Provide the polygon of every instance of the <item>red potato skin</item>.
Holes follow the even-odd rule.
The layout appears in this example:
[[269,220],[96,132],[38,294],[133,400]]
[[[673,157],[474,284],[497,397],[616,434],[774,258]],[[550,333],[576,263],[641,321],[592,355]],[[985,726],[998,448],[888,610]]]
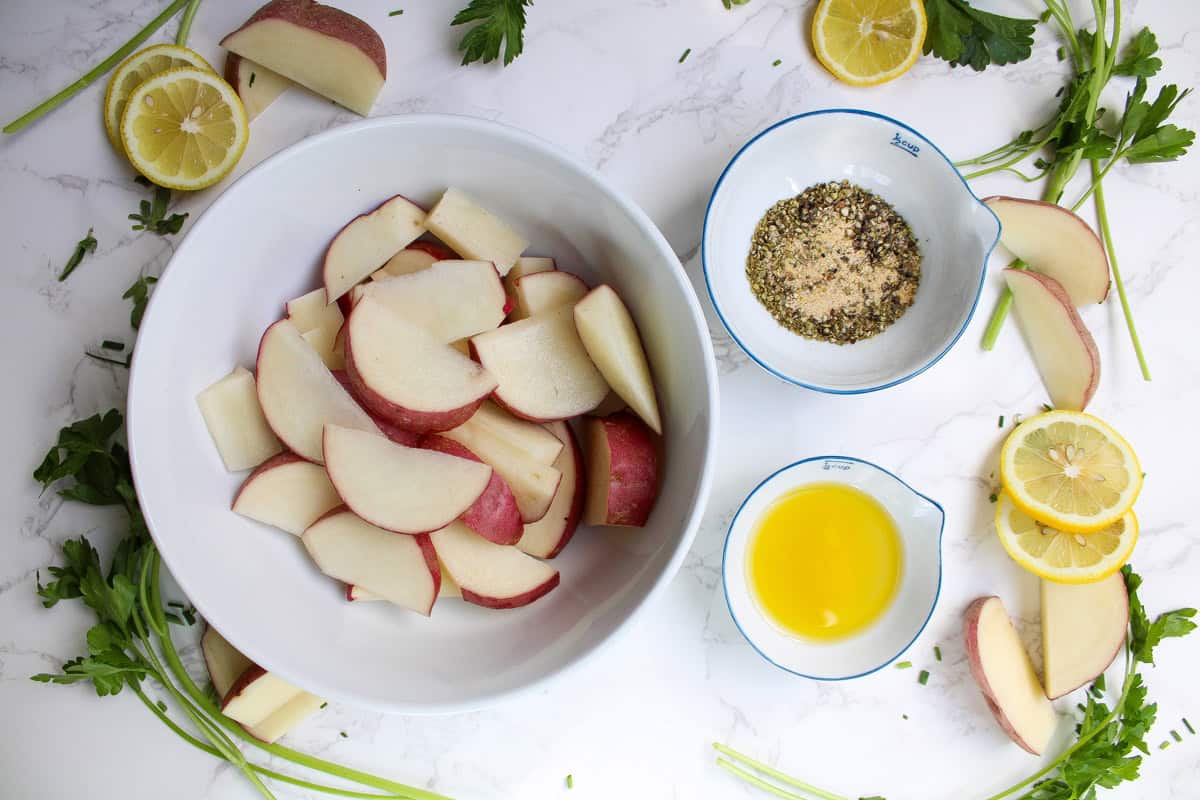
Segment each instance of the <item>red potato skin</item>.
[[626,410],[603,418],[588,418],[586,425],[602,426],[604,446],[608,447],[610,455],[610,474],[606,476],[593,474],[588,477],[593,481],[608,481],[605,525],[643,527],[652,512],[658,493],[658,454],[653,432],[635,415]]
[[414,250],[419,250],[427,253],[438,261],[445,260],[457,260],[460,258],[458,254],[445,245],[439,242],[424,240],[417,240],[410,243],[405,249]]
[[416,434],[433,433],[449,430],[466,422],[478,409],[489,395],[484,395],[461,407],[444,411],[426,412],[409,409],[391,402],[368,387],[356,368],[354,356],[353,338],[347,325],[345,340],[345,365],[351,388],[351,393],[368,413],[381,418],[402,429]]
[[253,469],[240,486],[231,503],[231,508],[235,507],[238,500],[245,489],[261,474],[278,466],[296,462],[303,462],[307,460],[290,451],[284,451],[269,458]]
[[236,89],[239,85],[239,73],[242,57],[232,52],[227,52],[223,75],[224,80]]
[[996,596],[984,596],[973,601],[964,612],[963,625],[963,635],[965,650],[971,674],[979,688],[985,702],[998,725],[1013,742],[1032,755],[1041,755],[1023,740],[1013,728],[1002,711],[994,700],[994,693],[984,672],[978,644],[978,623],[984,605]]
[[[558,542],[550,552],[541,557],[547,560],[555,558],[562,551],[572,538],[582,517],[586,495],[586,477],[581,448],[573,430],[568,423],[552,423],[555,433],[569,450],[575,466],[575,477],[572,500],[566,515]],[[560,484],[558,492],[567,489]]]
[[[344,224],[330,240],[322,257],[321,276],[322,285],[328,287],[326,276],[328,269],[328,257],[333,245],[344,232],[352,225],[358,221],[373,214],[392,201],[400,199],[420,209],[421,207],[403,195],[397,194],[386,199],[370,210],[356,216]],[[344,317],[348,318],[352,306],[348,297],[351,292],[348,291],[338,297],[337,301]],[[327,302],[331,302],[328,296],[328,289],[326,289],[326,296]],[[379,263],[376,268],[383,265]]]
[[245,23],[222,39],[221,43],[223,47],[229,38],[252,24],[266,20],[275,19],[315,31],[355,46],[365,54],[379,70],[380,76],[386,80],[387,71],[386,52],[383,40],[375,30],[362,19],[336,8],[318,3],[313,0],[272,0],[258,9]]
[[462,599],[469,603],[490,609],[510,609],[529,605],[547,594],[560,584],[560,575],[556,572],[549,580],[534,589],[520,595],[504,598],[483,597],[461,587]]
[[232,699],[239,695],[252,683],[266,674],[266,670],[257,664],[251,664],[234,682],[221,701],[221,709],[224,710]]
[[[466,526],[487,540],[500,545],[513,545],[519,540],[524,530],[522,521],[515,498],[506,481],[494,470],[491,479],[483,493],[460,518]],[[482,459],[466,447],[455,441],[439,435],[428,435],[421,437],[418,446],[473,461],[483,463]]]
[[[383,434],[393,442],[410,447],[417,447],[420,439],[420,435],[399,427],[375,413],[371,409],[367,408],[359,401],[364,410],[372,419]],[[356,391],[347,374],[344,370],[333,370],[332,374],[355,399],[359,400]]]

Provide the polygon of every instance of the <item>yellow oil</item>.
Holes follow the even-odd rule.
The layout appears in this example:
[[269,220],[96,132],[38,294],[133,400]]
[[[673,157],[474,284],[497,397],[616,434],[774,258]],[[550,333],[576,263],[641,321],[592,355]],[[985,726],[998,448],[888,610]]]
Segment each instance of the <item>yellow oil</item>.
[[819,641],[839,640],[862,631],[883,615],[895,596],[903,568],[903,549],[895,521],[881,504],[863,491],[836,483],[814,483],[797,488],[777,499],[763,514],[749,540],[747,561],[748,581],[760,607],[776,625],[793,635]]

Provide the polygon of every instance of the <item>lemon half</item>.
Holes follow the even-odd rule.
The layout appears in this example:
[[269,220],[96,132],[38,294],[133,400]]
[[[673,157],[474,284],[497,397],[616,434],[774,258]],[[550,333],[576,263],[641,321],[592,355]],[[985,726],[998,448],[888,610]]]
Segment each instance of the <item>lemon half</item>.
[[1112,574],[1128,561],[1137,542],[1139,525],[1132,509],[1121,518],[1101,530],[1086,534],[1061,531],[1037,521],[1016,506],[1009,497],[1002,495],[997,502],[995,523],[1001,542],[1008,554],[1024,568],[1048,580],[1063,583],[1088,583],[1100,580]]
[[1141,467],[1131,446],[1110,426],[1094,416],[1074,411],[1051,411],[1026,420],[1013,431],[1003,445],[1000,456],[1000,478],[1006,492],[1016,506],[1032,517],[1062,531],[1084,533],[1103,529],[1123,518],[1133,505],[1142,485]]
[[120,123],[129,95],[147,78],[173,68],[188,66],[212,71],[211,66],[197,53],[185,47],[172,44],[159,44],[142,49],[130,56],[117,67],[108,84],[104,99],[104,120],[106,132],[114,148],[123,152],[120,130]]
[[248,122],[243,105],[234,88],[210,71],[184,66],[150,77],[137,87],[130,96],[121,121],[120,132],[127,156],[135,168],[154,183],[173,189],[196,190],[211,186],[229,173],[242,155],[249,136]]
[[922,0],[821,0],[814,15],[812,34],[814,50],[819,61],[840,80],[853,85],[868,86],[890,81],[907,71],[921,54],[927,27],[927,21]]

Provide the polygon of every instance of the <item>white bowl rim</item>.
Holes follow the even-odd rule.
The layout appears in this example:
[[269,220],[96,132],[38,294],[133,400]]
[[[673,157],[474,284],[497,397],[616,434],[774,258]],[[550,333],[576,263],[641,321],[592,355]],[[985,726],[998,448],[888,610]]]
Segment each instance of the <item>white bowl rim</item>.
[[[576,159],[554,143],[522,129],[499,122],[464,115],[432,113],[409,113],[375,117],[338,126],[305,138],[265,158],[228,186],[197,218],[164,267],[142,321],[141,330],[152,330],[156,306],[154,298],[171,280],[170,264],[179,256],[213,210],[228,200],[237,186],[259,172],[268,170],[274,163],[336,138],[370,128],[432,124],[454,125],[477,129],[531,147],[592,183],[614,200],[642,233],[648,236],[670,266],[669,270],[681,292],[699,339],[705,365],[705,383],[710,421],[705,439],[705,456],[696,485],[694,505],[683,526],[683,532],[671,556],[649,590],[633,606],[627,615],[606,635],[591,642],[576,657],[548,671],[526,685],[481,694],[468,701],[443,703],[438,709],[385,705],[367,701],[351,692],[325,692],[330,699],[383,712],[422,716],[474,712],[546,688],[591,660],[605,646],[628,634],[635,620],[666,590],[691,548],[711,494],[720,415],[717,373],[712,342],[699,300],[674,249],[646,212],[590,165]],[[138,350],[135,346],[131,362],[126,405],[126,430],[131,469],[136,489],[140,467],[134,442],[137,423],[135,392],[140,388],[148,393],[153,387],[139,369]],[[176,583],[202,617],[208,619],[202,599],[198,600],[175,570],[155,531],[154,512],[143,508],[147,528],[156,547]],[[276,670],[286,680],[303,685],[289,666]],[[265,661],[252,646],[245,654],[257,663]]]
[[[906,652],[925,630],[935,611],[939,601],[943,578],[943,561],[942,544],[946,515],[943,506],[932,498],[918,491],[893,472],[872,462],[857,457],[840,455],[821,455],[798,460],[776,470],[759,482],[744,499],[730,522],[722,552],[722,583],[728,612],[739,632],[759,656],[777,668],[796,676],[823,682],[834,682],[857,679],[876,672],[890,664]],[[738,520],[747,504],[766,484],[781,474],[811,462],[825,460],[849,461],[861,464],[885,474],[908,490],[915,497],[929,503],[939,512],[940,518],[937,545],[937,584],[931,604],[925,618],[912,637],[900,650],[875,667],[852,675],[834,676],[824,676],[810,675],[780,664],[765,653],[751,637],[747,635],[733,610],[729,597],[729,584],[727,566],[729,545]]]
[[[1000,220],[986,203],[976,195],[957,167],[935,143],[907,124],[887,115],[863,109],[835,107],[796,114],[774,123],[754,136],[737,151],[722,171],[712,191],[706,210],[702,232],[701,261],[706,287],[715,312],[732,339],[756,364],[780,380],[812,390],[838,395],[863,394],[890,388],[916,377],[936,364],[954,347],[968,327],[976,311],[986,278],[988,261],[1000,238]],[[983,255],[977,289],[970,309],[959,330],[942,351],[922,366],[908,374],[881,384],[850,389],[834,388],[804,381],[779,371],[758,357],[738,336],[728,322],[719,305],[709,277],[708,256],[709,226],[713,205],[727,175],[741,156],[760,139],[778,128],[809,117],[844,114],[876,118],[903,128],[927,143],[951,168],[960,180],[970,197],[996,220],[996,236]]]

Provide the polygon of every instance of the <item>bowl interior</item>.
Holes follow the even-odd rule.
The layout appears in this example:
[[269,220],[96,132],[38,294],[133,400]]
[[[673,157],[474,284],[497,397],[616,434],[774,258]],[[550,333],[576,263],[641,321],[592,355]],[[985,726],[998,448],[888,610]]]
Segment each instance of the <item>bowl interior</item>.
[[[707,493],[716,398],[711,346],[699,306],[673,253],[647,218],[592,173],[528,134],[468,118],[411,115],[364,121],[307,140],[262,163],[225,192],[197,222],[169,264],[141,328],[129,394],[131,456],[144,512],[168,567],[207,620],[249,657],[293,682],[330,699],[389,711],[444,712],[476,708],[538,683],[592,651],[622,626],[657,586],[672,575],[691,541]],[[555,256],[560,268],[577,273],[590,283],[610,282],[625,299],[641,329],[658,388],[666,435],[661,494],[645,530],[581,528],[554,564],[562,574],[560,587],[530,607],[507,611],[484,610],[456,600],[436,603],[431,620],[383,603],[347,603],[341,585],[317,572],[296,537],[234,515],[228,506],[244,475],[225,472],[195,404],[196,394],[238,364],[251,368],[263,328],[281,316],[284,302],[318,285],[318,266],[327,242],[345,221],[399,192],[428,207],[448,185],[461,188],[507,220],[534,242],[528,253]]]
[[[749,142],[732,160],[714,190],[706,218],[703,247],[705,273],[713,303],[733,338],[761,365],[785,380],[830,392],[854,392],[881,388],[916,374],[936,361],[958,338],[972,314],[981,286],[987,258],[998,237],[999,224],[992,212],[976,199],[952,165],[931,142],[900,122],[868,112],[835,110],[798,116],[777,124]],[[752,293],[745,272],[746,258],[755,225],[770,206],[817,183],[844,179],[870,190],[895,207],[911,227],[922,252],[922,275],[915,302],[896,323],[872,338],[847,346],[805,339],[780,326]]]
[[[798,462],[771,475],[748,496],[731,524],[724,553],[723,578],[729,610],[740,631],[765,659],[790,672],[824,681],[858,677],[881,668],[902,654],[920,633],[932,614],[941,587],[941,535],[944,519],[943,509],[886,470],[861,460],[838,456],[826,456]],[[857,488],[878,500],[895,519],[904,548],[902,575],[895,599],[881,617],[866,630],[845,639],[828,643],[813,642],[785,633],[766,617],[754,599],[746,577],[746,548],[763,513],[779,496],[795,488],[817,482],[836,482]]]

